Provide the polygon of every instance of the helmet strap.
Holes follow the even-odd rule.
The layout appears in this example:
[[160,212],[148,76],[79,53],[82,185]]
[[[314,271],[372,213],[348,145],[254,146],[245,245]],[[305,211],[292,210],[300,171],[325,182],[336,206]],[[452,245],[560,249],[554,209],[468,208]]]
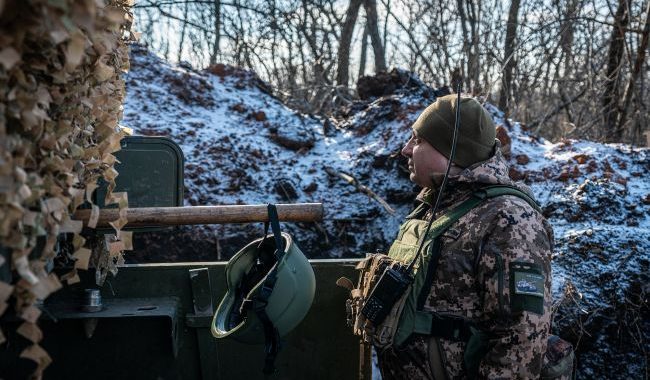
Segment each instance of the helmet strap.
[[268,204],[267,208],[271,227],[274,237],[276,245],[276,256],[279,262],[284,254],[284,246],[280,228],[279,219],[276,207],[274,204]]
[[266,376],[275,372],[275,359],[280,349],[280,337],[277,329],[266,313],[266,307],[275,285],[277,278],[277,270],[281,260],[285,253],[284,241],[282,238],[276,206],[273,204],[268,204],[268,210],[269,222],[265,222],[265,231],[264,238],[260,244],[263,244],[268,235],[269,224],[272,230],[275,242],[275,255],[277,262],[269,272],[266,277],[259,292],[254,300],[254,310],[257,316],[263,325],[265,337],[265,350],[266,354],[263,372]]
[[275,255],[278,263],[284,254],[284,242],[282,238],[278,215],[276,206],[273,204],[267,204],[268,215],[269,221],[265,222],[264,229],[264,236],[263,240],[259,243],[260,248],[264,244],[267,238],[269,231],[269,226],[271,227],[274,237],[276,250],[275,251]]
[[278,331],[269,318],[265,310],[265,304],[263,307],[255,309],[258,317],[261,321],[264,329],[265,339],[265,362],[263,372],[265,375],[269,375],[275,372],[275,360],[280,348],[280,337]]

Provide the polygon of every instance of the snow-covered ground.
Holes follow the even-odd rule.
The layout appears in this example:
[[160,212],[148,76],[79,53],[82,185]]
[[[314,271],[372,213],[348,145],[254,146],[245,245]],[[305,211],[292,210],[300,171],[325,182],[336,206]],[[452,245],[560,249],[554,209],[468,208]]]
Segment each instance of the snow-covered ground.
[[[434,100],[435,91],[420,82],[383,97],[351,104],[332,119],[301,114],[291,109],[270,94],[267,86],[251,73],[224,65],[202,72],[171,65],[134,44],[122,122],[137,134],[170,136],[180,145],[185,155],[185,203],[193,205],[324,202],[326,213],[324,222],[283,226],[292,231],[304,252],[314,258],[362,255],[370,251],[386,251],[417,191],[410,182],[399,151],[419,113]],[[648,305],[650,253],[650,149],[577,140],[554,143],[532,136],[517,122],[506,123],[500,110],[486,103],[501,131],[502,144],[510,147],[511,175],[530,185],[554,228],[556,243],[553,265],[553,293],[557,303],[555,330],[579,347],[579,378],[637,378],[646,376],[650,326]],[[205,240],[208,247],[218,247],[195,259],[227,259],[241,244],[261,234],[260,226],[221,226],[179,230],[178,251],[193,250],[188,241]],[[380,204],[330,172],[348,173],[387,202],[395,211],[392,215]],[[174,254],[167,258],[188,260],[188,255]]]

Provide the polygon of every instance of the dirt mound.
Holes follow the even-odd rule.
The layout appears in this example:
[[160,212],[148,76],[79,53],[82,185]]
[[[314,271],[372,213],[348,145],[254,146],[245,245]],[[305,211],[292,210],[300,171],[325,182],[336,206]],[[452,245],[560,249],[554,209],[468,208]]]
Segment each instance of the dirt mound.
[[572,184],[561,188],[544,208],[544,215],[549,218],[561,218],[571,222],[591,222],[634,226],[639,224],[638,218],[643,216],[644,212],[637,202],[627,196],[628,192],[624,185],[603,178],[593,181],[588,179],[580,184]]
[[402,92],[417,92],[426,98],[433,98],[451,93],[447,87],[436,90],[422,82],[416,74],[405,70],[395,68],[388,72],[383,72],[370,76],[363,76],[357,80],[357,94],[361,100],[368,100],[379,97],[396,94]]
[[578,377],[587,379],[598,378],[619,379],[642,378],[646,370],[642,353],[650,351],[650,309],[648,305],[648,295],[650,291],[650,261],[648,254],[650,235],[645,229],[618,227],[599,227],[573,232],[556,240],[555,267],[561,267],[570,278],[565,284],[554,319],[554,332],[574,343],[578,357]]

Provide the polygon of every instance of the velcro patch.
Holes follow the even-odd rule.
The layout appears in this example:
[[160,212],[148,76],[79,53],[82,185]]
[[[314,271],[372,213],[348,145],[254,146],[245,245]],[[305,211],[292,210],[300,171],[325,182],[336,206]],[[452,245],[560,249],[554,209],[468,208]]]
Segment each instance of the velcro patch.
[[535,273],[514,271],[514,281],[515,285],[514,288],[515,294],[522,294],[535,296],[542,297],[544,296],[544,276]]
[[509,269],[511,310],[515,312],[527,311],[541,315],[543,313],[545,284],[545,275],[540,265],[534,263],[516,262],[510,262]]

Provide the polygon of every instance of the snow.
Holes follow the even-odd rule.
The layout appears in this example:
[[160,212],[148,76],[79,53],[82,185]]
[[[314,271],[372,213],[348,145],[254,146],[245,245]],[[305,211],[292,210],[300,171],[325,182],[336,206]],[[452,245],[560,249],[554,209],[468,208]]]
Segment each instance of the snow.
[[[411,204],[416,191],[401,166],[399,152],[410,133],[410,126],[425,107],[434,100],[413,89],[353,105],[333,119],[299,113],[289,108],[270,94],[253,73],[231,68],[226,75],[175,67],[134,44],[129,73],[123,123],[140,134],[169,136],[179,144],[185,155],[185,204],[196,205],[324,202],[326,214],[324,222],[283,226],[294,234],[303,251],[316,258],[361,256],[366,252],[387,250]],[[650,256],[650,149],[619,144],[607,144],[578,140],[568,140],[555,143],[535,137],[516,121],[505,122],[502,111],[486,103],[497,125],[503,126],[511,140],[511,166],[532,189],[554,229],[556,244],[553,261],[553,296],[563,317],[554,328],[580,344],[579,372],[585,377],[601,377],[609,371],[602,363],[613,360],[633,357],[637,364],[615,366],[621,377],[635,377],[642,373],[644,364],[637,358],[640,347],[622,348],[611,342],[611,325],[599,313],[614,313],[613,321],[630,330],[640,329],[640,336],[625,337],[619,334],[618,339],[639,339],[646,352],[649,348],[647,299]],[[261,231],[234,226],[202,227],[200,236],[210,240],[239,235],[237,242],[251,240]],[[328,175],[325,168],[350,174],[389,203],[396,211],[392,216],[378,202],[359,192],[339,178]],[[614,312],[638,295],[646,306],[624,315]],[[631,315],[639,316],[640,322],[626,319]],[[229,250],[220,258],[226,258],[234,252]]]
[[[393,121],[377,126],[361,139],[353,130],[337,130],[331,135],[325,135],[322,119],[301,114],[289,109],[279,101],[254,85],[250,77],[217,76],[173,66],[135,46],[136,53],[132,55],[132,69],[127,78],[127,97],[124,107],[124,124],[134,129],[136,133],[171,136],[180,145],[186,159],[186,205],[233,204],[256,204],[272,202],[321,202],[325,203],[328,231],[336,221],[367,221],[369,225],[365,232],[354,236],[355,245],[342,249],[329,249],[329,256],[349,256],[354,252],[361,252],[363,242],[374,241],[378,237],[385,243],[394,236],[401,220],[408,212],[408,206],[398,206],[395,215],[388,214],[380,205],[341,180],[327,175],[323,168],[328,167],[340,172],[366,173],[360,181],[371,189],[383,189],[387,183],[395,182],[392,173],[381,170],[371,170],[372,159],[377,155],[387,155],[398,151],[408,128],[416,116],[416,112],[409,114],[409,119]],[[282,136],[296,138],[296,131],[301,131],[302,137],[314,142],[311,149],[296,152],[278,145],[269,139],[274,128]],[[203,91],[201,96],[213,100],[209,104],[201,103],[189,104],[179,100],[175,90],[169,87],[178,85],[177,80],[190,86],[190,91]],[[297,197],[289,200],[282,198],[274,189],[277,179],[283,179],[295,189]],[[380,105],[371,105],[368,111],[357,113],[349,124],[354,125],[359,120],[372,119],[372,111],[380,109]],[[264,111],[265,120],[257,121],[250,115]],[[409,184],[401,180],[396,182],[397,188],[410,188]],[[313,183],[317,188],[312,192],[300,191]],[[406,96],[399,101],[405,104],[415,101]],[[201,89],[192,88],[192,83],[204,82]],[[387,140],[382,134],[398,129]],[[152,75],[151,70],[154,66],[158,75]]]

